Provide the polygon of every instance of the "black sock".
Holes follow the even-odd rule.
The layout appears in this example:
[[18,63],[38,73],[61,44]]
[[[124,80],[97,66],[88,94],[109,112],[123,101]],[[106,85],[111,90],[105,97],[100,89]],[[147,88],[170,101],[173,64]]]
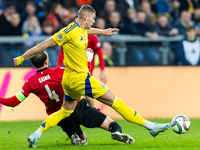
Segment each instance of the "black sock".
[[122,129],[121,126],[116,122],[114,121],[110,123],[109,130],[112,134],[114,132],[118,132],[122,133]]

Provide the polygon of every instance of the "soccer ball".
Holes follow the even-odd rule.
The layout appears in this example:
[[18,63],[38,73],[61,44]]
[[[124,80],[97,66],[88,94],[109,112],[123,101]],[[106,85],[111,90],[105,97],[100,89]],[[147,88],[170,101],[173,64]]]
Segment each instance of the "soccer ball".
[[175,116],[172,120],[172,123],[171,121],[172,126],[171,126],[173,131],[179,134],[181,134],[185,133],[189,130],[190,126],[190,120],[184,115],[179,115]]

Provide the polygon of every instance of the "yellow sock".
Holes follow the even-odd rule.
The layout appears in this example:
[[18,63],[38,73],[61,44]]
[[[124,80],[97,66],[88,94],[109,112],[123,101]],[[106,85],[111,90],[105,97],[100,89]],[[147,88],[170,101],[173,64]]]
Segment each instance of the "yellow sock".
[[141,125],[141,126],[145,126],[143,125],[145,124],[147,120],[146,120],[139,114],[135,111],[129,107],[120,99],[116,96],[114,101],[112,105],[112,108],[116,110],[123,118],[130,122]]
[[40,129],[42,133],[46,131],[48,129],[56,125],[63,119],[71,115],[71,112],[72,114],[74,110],[67,110],[62,107],[60,107],[62,108],[58,111],[48,116],[46,119],[39,128]]

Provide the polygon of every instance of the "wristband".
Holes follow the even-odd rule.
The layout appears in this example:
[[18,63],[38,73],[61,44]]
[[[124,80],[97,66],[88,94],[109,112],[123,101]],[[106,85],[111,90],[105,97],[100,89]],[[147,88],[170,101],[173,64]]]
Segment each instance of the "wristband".
[[17,62],[17,66],[21,65],[25,59],[21,56],[20,56],[16,58]]

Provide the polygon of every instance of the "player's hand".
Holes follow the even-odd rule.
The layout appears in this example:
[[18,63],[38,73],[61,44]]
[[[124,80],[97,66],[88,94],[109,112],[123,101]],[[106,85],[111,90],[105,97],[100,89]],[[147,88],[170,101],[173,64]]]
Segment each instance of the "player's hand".
[[[120,30],[116,28],[109,28],[104,30],[104,34],[108,36],[113,35],[117,34],[115,33],[118,32]],[[115,31],[116,31],[116,32],[115,32]]]
[[104,71],[101,71],[100,76],[100,78],[101,82],[105,84],[107,82],[107,78]]
[[17,57],[13,59],[15,67],[16,66],[18,66],[22,64],[25,59],[21,56],[20,56],[18,57]]

